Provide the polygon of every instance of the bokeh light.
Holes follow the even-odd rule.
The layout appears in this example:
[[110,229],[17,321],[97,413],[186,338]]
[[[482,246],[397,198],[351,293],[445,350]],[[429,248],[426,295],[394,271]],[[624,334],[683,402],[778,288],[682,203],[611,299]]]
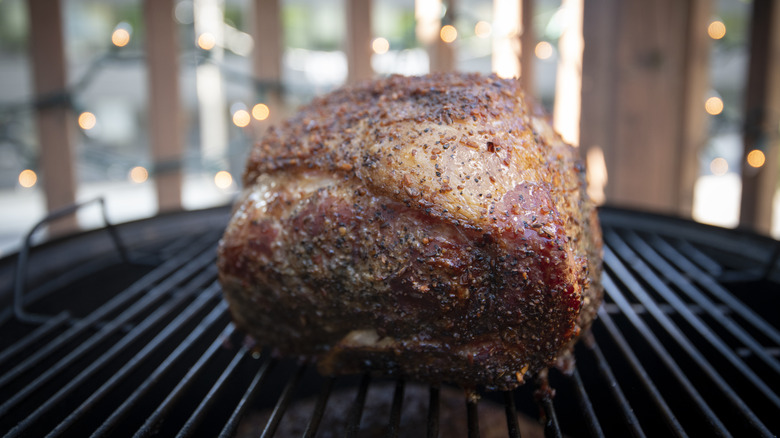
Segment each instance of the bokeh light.
[[214,35],[208,32],[205,32],[198,37],[197,44],[201,49],[206,50],[210,50],[214,48],[216,44],[216,39]]
[[534,52],[537,58],[544,60],[548,59],[552,56],[553,52],[553,47],[549,42],[545,41],[540,41],[535,47]]
[[262,103],[257,103],[252,109],[252,115],[256,120],[261,121],[266,120],[270,115],[270,110],[267,105]]
[[384,54],[388,52],[390,47],[389,41],[387,39],[380,37],[377,38],[372,41],[372,50],[377,54]]
[[19,173],[18,180],[20,185],[25,188],[30,188],[34,186],[37,182],[38,176],[32,169],[26,169]]
[[142,183],[148,180],[149,174],[146,168],[140,166],[136,166],[130,170],[129,175],[130,180],[135,183]]
[[761,150],[755,149],[748,153],[747,158],[747,162],[751,167],[758,168],[762,167],[765,163],[766,159],[765,154]]
[[442,41],[446,43],[450,43],[454,42],[457,38],[458,33],[455,27],[451,25],[446,25],[441,28],[440,33],[440,37]]
[[233,115],[232,120],[235,125],[242,128],[248,126],[251,120],[251,117],[248,111],[242,109],[236,111]]
[[480,38],[486,38],[490,36],[492,32],[492,25],[485,21],[480,21],[476,23],[474,31],[476,36]]
[[727,173],[729,168],[728,163],[726,159],[721,157],[717,157],[711,161],[710,165],[710,169],[714,175],[718,176],[722,176]]
[[720,114],[723,110],[724,106],[722,99],[718,97],[711,97],[706,100],[705,105],[705,111],[711,115],[716,115]]
[[726,34],[726,26],[722,21],[716,20],[709,24],[707,31],[709,36],[713,39],[718,40],[723,38]]
[[112,34],[111,40],[114,45],[118,47],[124,47],[129,43],[130,39],[130,34],[128,30],[124,28],[117,28]]
[[92,112],[85,111],[79,115],[78,120],[78,126],[85,130],[89,130],[93,129],[96,125],[97,121],[96,117]]
[[214,183],[218,188],[222,189],[226,189],[230,187],[233,182],[233,178],[231,174],[227,171],[220,171],[215,174],[214,179]]

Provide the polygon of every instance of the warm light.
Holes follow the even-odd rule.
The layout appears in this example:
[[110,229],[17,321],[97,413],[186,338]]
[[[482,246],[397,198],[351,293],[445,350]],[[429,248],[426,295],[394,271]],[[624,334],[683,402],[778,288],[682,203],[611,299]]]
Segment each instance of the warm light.
[[763,166],[766,160],[765,155],[761,150],[755,149],[750,152],[747,156],[747,163],[751,166],[755,168],[759,168]]
[[440,39],[446,43],[450,43],[454,42],[457,38],[457,31],[455,27],[451,25],[446,25],[441,28],[440,33]]
[[97,120],[95,115],[90,112],[84,112],[79,115],[78,120],[78,124],[81,128],[85,130],[89,130],[93,129],[96,125]]
[[380,37],[377,38],[372,41],[372,48],[375,54],[384,54],[389,51],[390,45],[387,39]]
[[726,32],[726,28],[724,23],[718,20],[717,20],[710,23],[707,31],[709,36],[713,39],[719,40],[725,36]]
[[553,53],[553,48],[550,43],[545,41],[540,41],[535,47],[534,52],[537,57],[538,58],[543,60],[547,59],[551,57]]
[[233,181],[232,175],[226,171],[220,171],[215,174],[214,178],[214,182],[217,187],[221,189],[227,189],[232,185]]
[[719,157],[712,160],[710,164],[710,169],[714,175],[719,176],[725,175],[728,171],[729,166],[727,161],[723,157]]
[[492,32],[492,25],[489,23],[484,21],[480,21],[476,23],[474,31],[476,36],[480,38],[486,38],[490,36]]
[[257,103],[252,109],[252,116],[257,120],[262,121],[267,119],[270,115],[270,110],[268,106],[262,103]]
[[112,34],[111,40],[114,45],[118,47],[124,47],[129,43],[130,39],[130,35],[129,31],[123,28],[117,28]]
[[18,180],[20,185],[25,188],[31,188],[36,184],[37,180],[37,175],[32,169],[26,169],[19,173]]
[[135,183],[142,183],[147,181],[149,175],[147,169],[141,166],[137,166],[132,168],[129,174],[130,180]]
[[705,104],[705,108],[706,112],[712,115],[716,115],[720,114],[723,110],[724,106],[723,101],[718,97],[711,97],[706,100]]
[[605,190],[608,180],[608,174],[604,154],[602,149],[599,145],[595,145],[588,149],[586,157],[586,168],[587,192],[590,198],[598,205],[604,204],[606,199]]
[[210,50],[214,48],[216,44],[216,39],[214,35],[208,32],[205,32],[198,37],[197,43],[200,48],[204,50]]
[[244,127],[248,126],[251,120],[250,113],[245,110],[241,109],[236,111],[233,115],[232,119],[234,124],[239,127]]

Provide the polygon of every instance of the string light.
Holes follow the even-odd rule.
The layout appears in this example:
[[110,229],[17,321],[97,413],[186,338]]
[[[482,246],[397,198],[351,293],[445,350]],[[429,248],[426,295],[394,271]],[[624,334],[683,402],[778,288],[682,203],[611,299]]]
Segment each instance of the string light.
[[724,106],[722,99],[714,96],[707,99],[705,103],[705,111],[711,115],[716,115],[720,114],[723,110]]
[[747,162],[751,167],[758,168],[762,167],[765,163],[766,159],[765,154],[761,150],[755,149],[750,151],[747,157]]
[[377,37],[379,38],[374,39],[372,43],[372,48],[375,54],[384,54],[389,51],[390,45],[388,40],[382,37]]
[[216,173],[214,177],[214,183],[218,188],[222,189],[226,189],[230,187],[233,182],[233,178],[231,174],[227,171],[222,170]]
[[25,188],[30,188],[34,186],[37,182],[37,175],[32,169],[26,169],[19,173],[18,180],[20,185]]
[[251,120],[250,113],[245,110],[241,109],[236,111],[233,115],[232,120],[235,125],[242,128],[248,126]]
[[707,31],[709,36],[713,39],[718,40],[723,38],[726,33],[726,29],[725,25],[722,21],[716,20],[709,24]]
[[261,121],[266,120],[270,115],[270,110],[267,105],[262,103],[257,103],[252,109],[252,115],[256,120]]
[[210,50],[214,48],[216,44],[216,39],[213,33],[205,32],[198,37],[197,44],[201,49],[206,50]]
[[136,166],[130,170],[129,175],[130,180],[135,183],[142,183],[148,180],[149,174],[146,168],[140,166]]
[[549,42],[545,41],[540,41],[535,47],[534,52],[537,58],[545,60],[551,57],[553,53],[553,47]]
[[95,115],[91,112],[85,111],[79,115],[78,120],[78,126],[85,130],[89,130],[93,129],[96,125],[97,120]]
[[451,25],[446,25],[441,28],[440,33],[440,37],[442,41],[446,43],[450,43],[454,42],[457,38],[458,33],[455,27]]
[[710,169],[714,175],[719,176],[725,175],[728,171],[729,168],[728,163],[725,159],[721,157],[716,157],[718,158],[713,159],[710,165]]
[[485,21],[480,21],[476,23],[474,31],[476,36],[480,38],[486,38],[490,36],[492,32],[492,25]]
[[124,28],[116,28],[112,34],[111,40],[113,44],[117,47],[124,47],[129,43],[130,39],[130,34],[128,30]]

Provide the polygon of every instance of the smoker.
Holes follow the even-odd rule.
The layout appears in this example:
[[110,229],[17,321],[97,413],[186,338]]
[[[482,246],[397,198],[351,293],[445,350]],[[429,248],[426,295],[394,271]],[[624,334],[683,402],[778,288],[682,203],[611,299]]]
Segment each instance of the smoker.
[[466,436],[542,436],[772,436],[780,432],[780,317],[780,242],[743,231],[722,229],[664,216],[606,207],[599,210],[604,233],[605,299],[596,322],[575,348],[576,365],[570,374],[551,368],[548,382],[530,382],[514,391],[467,394],[446,385],[432,386],[371,374],[331,378],[318,375],[311,364],[291,358],[278,358],[234,329],[216,279],[215,248],[228,219],[229,207],[169,214],[33,244],[32,233],[19,253],[0,260],[0,434],[8,436],[446,436],[457,431]]

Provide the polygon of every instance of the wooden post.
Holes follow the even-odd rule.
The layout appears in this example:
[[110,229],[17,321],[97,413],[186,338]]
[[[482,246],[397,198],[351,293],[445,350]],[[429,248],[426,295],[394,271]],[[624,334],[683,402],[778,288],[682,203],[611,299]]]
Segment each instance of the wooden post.
[[173,17],[174,0],[144,0],[143,6],[146,31],[146,44],[148,79],[149,123],[150,146],[154,163],[154,171],[159,211],[181,210],[183,145],[181,123],[181,113],[179,97],[178,30]]
[[603,151],[609,180],[606,190],[607,203],[671,213],[688,213],[691,207],[681,208],[682,193],[692,190],[689,176],[685,180],[681,169],[691,163],[679,163],[691,159],[690,142],[696,127],[691,118],[696,104],[704,101],[701,84],[707,82],[706,69],[692,70],[691,63],[699,63],[708,49],[690,38],[693,23],[700,21],[702,14],[699,8],[705,7],[711,0],[661,0],[650,2],[642,0],[592,0],[585,3],[583,35],[585,40],[583,67],[581,134],[580,141],[586,155],[590,148],[597,147]]
[[[33,70],[38,139],[40,147],[39,157],[47,208],[50,212],[75,203],[76,197],[76,187],[74,143],[76,118],[73,113],[67,93],[67,69],[63,42],[62,1],[30,0],[27,2],[30,21],[30,54]],[[73,214],[51,224],[50,230],[53,234],[69,232],[77,228],[77,220]]]
[[[744,157],[742,167],[742,193],[740,217],[740,225],[767,234],[771,231],[771,223],[774,195],[777,189],[780,134],[780,6],[776,0],[754,0],[750,40],[750,55],[745,104],[745,129],[743,133]],[[756,168],[747,164],[747,155],[754,150],[761,150],[766,158],[763,166]]]
[[682,108],[684,117],[679,141],[680,149],[676,172],[679,179],[676,201],[676,213],[684,217],[692,217],[694,187],[699,175],[699,155],[705,147],[708,139],[707,126],[708,115],[704,109],[704,103],[709,87],[709,79],[711,40],[707,33],[707,27],[713,12],[713,2],[709,0],[689,0],[688,5],[688,21],[684,60],[685,81]]
[[373,71],[371,66],[372,44],[371,11],[371,0],[348,0],[345,5],[347,17],[347,34],[346,49],[348,65],[348,83],[353,83],[373,77]]
[[522,88],[528,93],[535,96],[534,69],[534,50],[536,43],[536,37],[534,33],[533,19],[534,9],[534,0],[521,0],[519,21],[521,25],[520,30],[520,80]]
[[252,10],[253,23],[252,34],[255,42],[253,50],[252,64],[254,77],[261,85],[263,92],[258,96],[260,101],[268,106],[270,111],[268,119],[257,125],[260,129],[255,132],[261,135],[265,128],[281,118],[284,114],[281,86],[283,43],[283,31],[281,23],[281,13],[280,0],[254,0]]

